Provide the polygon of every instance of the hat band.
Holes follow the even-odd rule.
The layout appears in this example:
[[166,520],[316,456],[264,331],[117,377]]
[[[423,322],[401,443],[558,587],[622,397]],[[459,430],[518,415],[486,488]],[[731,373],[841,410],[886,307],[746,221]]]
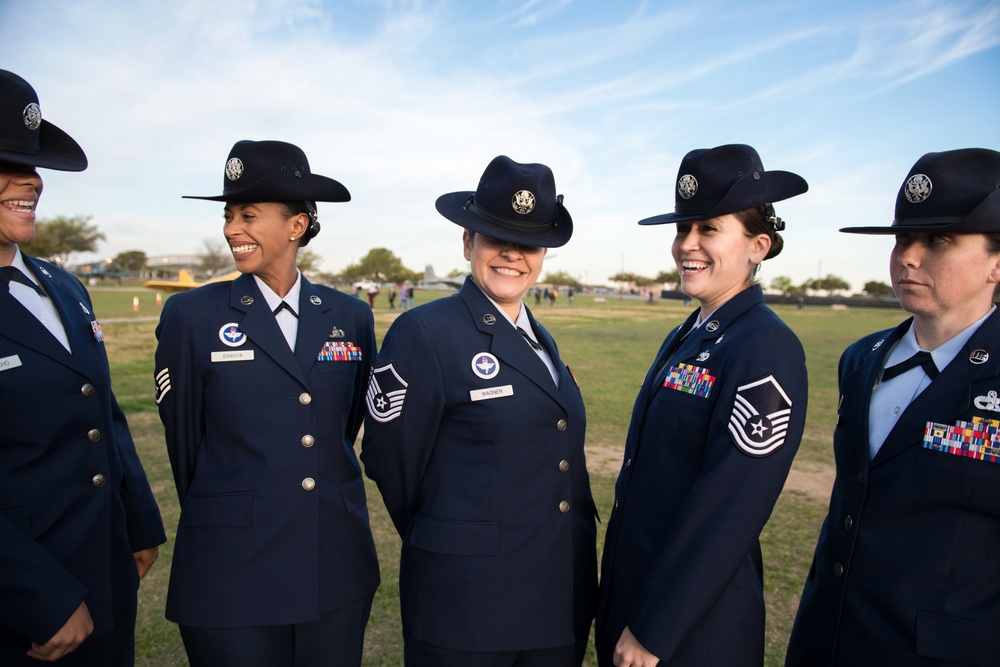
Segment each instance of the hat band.
[[679,202],[675,202],[675,214],[684,216],[691,215],[696,215],[711,212],[723,199],[715,199],[707,200],[703,199],[695,203],[687,202],[683,203]]
[[493,215],[477,205],[474,200],[474,195],[470,195],[464,208],[490,222],[510,231],[527,232],[546,232],[557,226],[554,219],[544,223],[521,223]]

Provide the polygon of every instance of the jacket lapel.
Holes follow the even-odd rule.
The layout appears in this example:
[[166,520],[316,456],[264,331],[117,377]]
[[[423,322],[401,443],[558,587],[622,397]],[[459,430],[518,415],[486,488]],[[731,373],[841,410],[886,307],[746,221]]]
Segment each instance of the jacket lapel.
[[244,314],[238,326],[262,352],[266,354],[287,372],[306,386],[306,379],[302,369],[288,345],[274,316],[260,292],[251,274],[244,274],[232,282],[230,306]]
[[307,375],[317,360],[320,351],[324,343],[329,340],[332,332],[332,327],[324,323],[333,304],[324,301],[315,286],[308,282],[304,276],[301,278],[300,297],[298,307],[298,331],[296,340],[295,357],[302,371]]

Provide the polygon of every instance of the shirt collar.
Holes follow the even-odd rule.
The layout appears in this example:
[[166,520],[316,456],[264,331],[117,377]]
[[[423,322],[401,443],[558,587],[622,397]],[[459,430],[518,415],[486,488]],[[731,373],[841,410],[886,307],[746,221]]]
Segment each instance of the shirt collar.
[[[954,359],[981,325],[997,309],[995,304],[986,314],[930,353],[936,367],[942,370]],[[905,360],[922,350],[916,340],[913,321],[887,358],[885,365],[887,367]]]
[[296,279],[293,285],[287,294],[283,298],[278,296],[261,278],[254,274],[253,277],[261,293],[272,312],[279,306],[282,301],[286,302],[298,316],[299,301],[301,288],[301,273],[297,271]]

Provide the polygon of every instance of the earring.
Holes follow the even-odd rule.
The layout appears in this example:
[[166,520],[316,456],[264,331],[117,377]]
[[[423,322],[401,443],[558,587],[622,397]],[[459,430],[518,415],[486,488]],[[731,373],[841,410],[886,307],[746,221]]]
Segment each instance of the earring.
[[295,237],[291,237],[290,236],[289,241],[293,242],[297,239]]

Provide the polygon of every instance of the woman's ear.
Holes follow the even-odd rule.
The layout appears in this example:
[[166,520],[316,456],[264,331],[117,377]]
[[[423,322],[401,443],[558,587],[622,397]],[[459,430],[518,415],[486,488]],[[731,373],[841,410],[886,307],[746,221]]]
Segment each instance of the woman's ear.
[[753,264],[758,265],[763,262],[771,248],[772,242],[771,238],[766,234],[759,234],[752,239],[751,261]]
[[464,257],[466,261],[471,261],[472,251],[472,239],[470,234],[468,230],[463,230],[463,239]]

